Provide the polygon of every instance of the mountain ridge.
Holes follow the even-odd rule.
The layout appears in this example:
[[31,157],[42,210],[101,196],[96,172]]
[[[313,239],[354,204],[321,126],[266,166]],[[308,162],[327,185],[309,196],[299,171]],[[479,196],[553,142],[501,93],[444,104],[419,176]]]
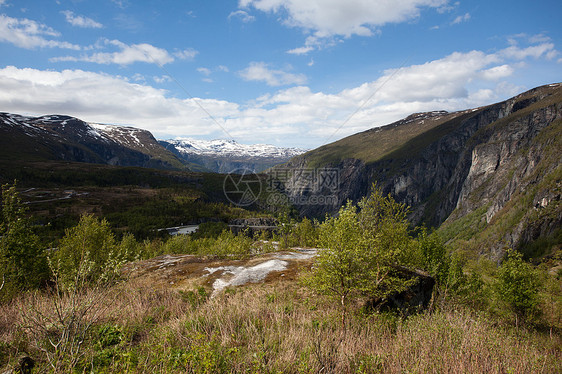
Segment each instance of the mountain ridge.
[[157,140],[149,131],[129,126],[89,123],[68,115],[47,115],[34,117],[2,112],[0,116],[0,144],[3,148],[2,157],[60,160],[124,166],[135,166],[162,169],[199,171],[227,173],[237,169],[248,169],[256,172],[260,172],[277,164],[287,161],[293,156],[304,152],[296,148],[283,148],[265,144],[245,145],[234,141],[222,140],[205,141],[186,138],[171,140]]
[[[458,243],[475,238],[462,238],[467,227],[455,227],[454,223],[472,215],[475,236],[487,229],[490,235],[481,237],[472,244],[474,249],[486,241],[492,257],[500,258],[505,247],[522,247],[542,237],[556,235],[556,227],[562,223],[562,210],[560,206],[560,186],[553,182],[543,186],[541,180],[560,180],[561,150],[562,85],[558,83],[538,87],[501,102],[482,107],[440,115],[414,115],[390,125],[356,134],[298,156],[283,165],[274,168],[271,175],[283,169],[293,176],[286,182],[289,201],[304,202],[297,206],[302,216],[322,217],[326,214],[334,214],[347,199],[357,201],[368,194],[371,184],[375,182],[388,194],[412,208],[411,219],[413,223],[438,227],[445,221],[448,227],[447,240]],[[306,203],[333,192],[314,186],[315,180],[298,180],[301,170],[324,168],[338,170],[340,183],[335,198],[323,205]],[[539,203],[544,198],[551,215],[538,214],[532,202]],[[394,143],[381,149],[376,146],[389,138]],[[498,214],[511,217],[500,222]],[[515,213],[514,205],[521,205]]]
[[175,138],[177,139],[159,140],[160,144],[180,158],[186,161],[198,164],[212,171],[222,173],[228,173],[237,169],[246,169],[255,172],[261,172],[278,164],[284,163],[293,157],[304,152],[305,150],[294,148],[289,148],[279,147],[267,144],[256,144],[248,145],[239,143],[233,140],[225,140],[219,139],[208,141],[189,138]]

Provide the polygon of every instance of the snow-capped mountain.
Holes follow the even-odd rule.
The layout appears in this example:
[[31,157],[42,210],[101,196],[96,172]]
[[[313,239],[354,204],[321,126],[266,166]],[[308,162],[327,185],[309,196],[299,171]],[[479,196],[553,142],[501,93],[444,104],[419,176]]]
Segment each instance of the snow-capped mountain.
[[295,148],[284,148],[266,144],[255,144],[249,145],[239,143],[233,140],[220,140],[220,139],[208,141],[189,138],[177,138],[172,140],[163,140],[166,142],[173,145],[178,152],[202,155],[229,157],[235,157],[278,158],[289,158],[301,154],[307,150]]
[[3,157],[21,157],[39,159],[60,160],[104,164],[126,166],[135,166],[168,169],[176,169],[183,170],[187,169],[186,164],[170,152],[165,150],[148,131],[131,127],[91,124],[70,116],[56,115],[33,117],[7,113],[0,113],[0,145]]
[[304,150],[293,148],[282,148],[264,144],[246,145],[230,140],[219,140],[207,141],[185,138],[163,141],[159,141],[148,131],[133,127],[92,123],[88,123],[74,117],[63,115],[50,115],[35,117],[0,112],[0,157],[9,158],[26,158],[71,161],[126,166],[134,166],[167,169],[202,171],[211,171],[225,173],[241,168],[248,169],[258,172],[287,161],[293,156],[303,153]]
[[178,138],[169,140],[159,140],[160,144],[184,160],[201,165],[210,170],[221,173],[227,173],[236,169],[247,169],[259,172],[278,164],[283,163],[295,156],[307,151],[303,149],[293,148],[284,148],[266,144],[258,144],[248,145],[239,143],[233,140],[214,140],[208,141],[189,138]]

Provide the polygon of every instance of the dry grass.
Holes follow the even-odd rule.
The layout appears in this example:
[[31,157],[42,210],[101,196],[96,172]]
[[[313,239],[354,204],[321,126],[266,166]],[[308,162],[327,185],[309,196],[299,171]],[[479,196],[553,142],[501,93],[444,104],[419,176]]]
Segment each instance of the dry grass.
[[[466,310],[447,310],[413,316],[405,320],[386,314],[353,314],[348,320],[345,330],[341,328],[337,306],[294,282],[278,281],[263,285],[254,285],[229,290],[212,299],[186,299],[177,291],[150,289],[133,280],[98,295],[84,294],[82,302],[98,296],[104,297],[96,313],[88,315],[95,320],[82,347],[78,369],[97,372],[140,372],[155,373],[182,372],[325,373],[405,373],[555,373],[561,370],[560,337],[551,339],[536,332],[502,326],[489,319]],[[24,296],[0,307],[0,341],[3,365],[24,350],[37,360],[40,371],[52,371],[43,352],[44,336],[34,335],[26,327],[22,312],[32,306],[46,321],[53,317],[53,295],[37,294]],[[113,326],[119,339],[104,346],[99,326]]]

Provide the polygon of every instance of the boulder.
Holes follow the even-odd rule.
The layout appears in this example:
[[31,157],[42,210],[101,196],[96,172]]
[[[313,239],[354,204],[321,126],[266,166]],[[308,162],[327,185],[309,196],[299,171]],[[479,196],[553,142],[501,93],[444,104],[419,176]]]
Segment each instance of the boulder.
[[377,310],[398,310],[402,315],[407,315],[425,310],[429,307],[432,298],[435,279],[427,273],[420,270],[411,270],[400,266],[395,268],[400,278],[407,280],[416,279],[405,291],[394,293],[383,299],[379,298],[369,300],[366,305],[366,309]]

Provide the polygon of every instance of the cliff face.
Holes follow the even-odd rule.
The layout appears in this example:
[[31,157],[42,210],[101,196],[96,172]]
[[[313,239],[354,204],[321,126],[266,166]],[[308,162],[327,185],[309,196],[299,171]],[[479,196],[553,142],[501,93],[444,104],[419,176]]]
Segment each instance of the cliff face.
[[[562,108],[562,85],[556,84],[537,88],[500,103],[481,108],[443,115],[439,124],[405,140],[401,146],[372,160],[350,159],[337,160],[320,166],[339,170],[340,184],[336,191],[338,203],[323,205],[297,205],[302,215],[319,216],[336,213],[339,207],[348,199],[356,201],[368,194],[371,184],[375,182],[396,199],[411,206],[411,218],[414,224],[422,223],[437,227],[445,222],[444,227],[453,227],[454,223],[469,215],[477,224],[479,233],[487,230],[488,239],[494,230],[492,252],[496,258],[504,246],[519,246],[543,236],[551,235],[560,225],[560,184]],[[297,170],[309,167],[309,161],[316,156],[312,151],[282,166],[290,170]],[[301,201],[304,194],[321,194],[325,191],[302,187],[288,190],[292,201]],[[398,123],[398,126],[420,126],[431,118],[418,114],[414,121]],[[456,235],[449,231],[449,240],[455,240]],[[353,136],[345,140],[346,144],[353,144]]]

